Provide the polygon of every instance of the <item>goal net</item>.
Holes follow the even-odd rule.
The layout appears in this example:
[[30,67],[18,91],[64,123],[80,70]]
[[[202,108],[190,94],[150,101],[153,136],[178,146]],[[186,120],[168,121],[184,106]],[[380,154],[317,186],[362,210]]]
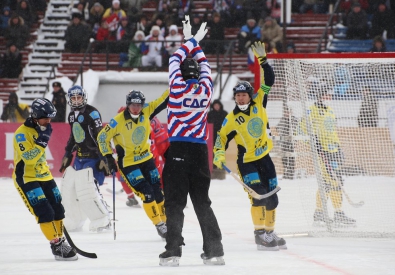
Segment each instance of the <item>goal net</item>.
[[280,202],[277,213],[276,230],[278,234],[291,235],[306,234],[314,236],[375,237],[395,237],[395,220],[392,215],[395,208],[395,151],[395,59],[388,54],[323,54],[310,56],[298,55],[272,55],[268,57],[276,75],[276,80],[269,96],[267,111],[275,145],[271,155],[275,163],[282,190],[278,193]]

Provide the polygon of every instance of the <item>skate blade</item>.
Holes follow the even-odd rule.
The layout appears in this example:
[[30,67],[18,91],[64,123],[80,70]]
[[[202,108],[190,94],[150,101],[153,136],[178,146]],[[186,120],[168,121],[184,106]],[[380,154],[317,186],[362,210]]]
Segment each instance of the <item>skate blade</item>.
[[160,262],[159,265],[162,266],[170,266],[172,267],[179,266],[179,261],[180,257],[179,257],[173,256],[175,257],[164,258],[160,258]]
[[356,223],[349,224],[345,223],[341,223],[335,222],[334,225],[334,227],[339,228],[353,228],[357,227]]
[[78,260],[78,255],[72,256],[74,257],[66,258],[59,256],[55,255],[54,258],[55,256],[55,260],[60,261],[74,261]]
[[222,256],[220,257],[214,257],[210,259],[204,259],[203,262],[205,265],[225,265],[225,262]]
[[257,245],[257,249],[260,251],[279,251],[279,247],[277,246],[272,247],[268,247],[261,245]]
[[280,250],[287,250],[287,245],[286,244],[284,245],[280,245],[278,246]]

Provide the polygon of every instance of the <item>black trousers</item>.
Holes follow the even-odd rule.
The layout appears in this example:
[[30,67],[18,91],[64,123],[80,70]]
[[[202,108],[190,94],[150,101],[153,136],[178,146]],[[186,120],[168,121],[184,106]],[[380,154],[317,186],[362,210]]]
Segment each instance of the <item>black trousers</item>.
[[211,201],[209,197],[210,175],[208,160],[208,152],[207,145],[203,144],[184,142],[171,142],[167,152],[167,157],[163,172],[165,203],[165,208],[167,219],[167,225],[166,250],[173,250],[184,244],[184,240],[182,236],[182,231],[184,220],[184,216],[183,209],[186,207],[188,192],[198,219],[203,237],[203,251],[207,254],[217,256],[223,256],[222,235],[217,220],[211,206]]

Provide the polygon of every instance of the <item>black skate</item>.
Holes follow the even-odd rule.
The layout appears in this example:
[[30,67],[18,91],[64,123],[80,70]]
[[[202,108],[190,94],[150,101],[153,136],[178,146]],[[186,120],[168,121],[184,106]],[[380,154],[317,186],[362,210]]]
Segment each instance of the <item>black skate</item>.
[[257,245],[257,249],[263,251],[278,251],[279,249],[277,242],[273,235],[273,231],[267,231],[263,229],[259,230],[255,230],[254,232],[255,238],[255,242]]
[[163,222],[158,223],[160,224],[155,225],[159,236],[164,240],[166,239],[167,231],[167,227],[165,223]]
[[321,226],[319,227],[326,226],[326,222],[333,223],[333,220],[329,218],[327,220],[325,217],[323,211],[319,210],[315,210],[314,217],[313,215],[314,221],[313,226]]
[[277,242],[277,244],[280,250],[281,249],[285,249],[283,250],[287,249],[286,241],[282,238],[278,236],[277,236],[275,232],[272,233],[274,238]]
[[130,197],[126,198],[129,200],[126,201],[126,205],[130,207],[138,207],[136,208],[140,207],[140,206],[136,198],[134,197],[128,198]]
[[75,250],[66,242],[64,237],[58,239],[57,242],[50,243],[51,248],[52,252],[55,257],[55,260],[62,261],[73,261],[78,260],[78,257]]
[[159,255],[160,261],[159,265],[164,266],[179,266],[179,259],[181,258],[182,254],[182,249],[180,246],[179,248],[172,250],[167,250]]
[[223,258],[224,253],[217,254],[219,255],[214,255],[203,253],[201,255],[202,260],[203,258],[203,263],[206,265],[225,265],[225,262]]
[[351,226],[351,227],[356,225],[356,220],[346,216],[343,211],[335,211],[334,216],[334,222],[336,226]]

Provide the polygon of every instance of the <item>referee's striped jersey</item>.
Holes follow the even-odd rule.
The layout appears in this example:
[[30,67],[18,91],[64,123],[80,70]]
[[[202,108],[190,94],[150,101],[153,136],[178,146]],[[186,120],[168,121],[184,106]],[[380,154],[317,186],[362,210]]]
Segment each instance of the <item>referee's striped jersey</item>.
[[[169,82],[170,92],[168,106],[168,129],[170,142],[175,141],[179,141],[205,144],[208,137],[207,126],[207,116],[213,91],[213,85],[211,75],[211,69],[205,56],[201,48],[194,38],[192,38],[181,46],[171,57],[169,61]],[[180,68],[181,64],[189,54],[199,63],[200,75],[199,80],[194,79],[184,80]]]

